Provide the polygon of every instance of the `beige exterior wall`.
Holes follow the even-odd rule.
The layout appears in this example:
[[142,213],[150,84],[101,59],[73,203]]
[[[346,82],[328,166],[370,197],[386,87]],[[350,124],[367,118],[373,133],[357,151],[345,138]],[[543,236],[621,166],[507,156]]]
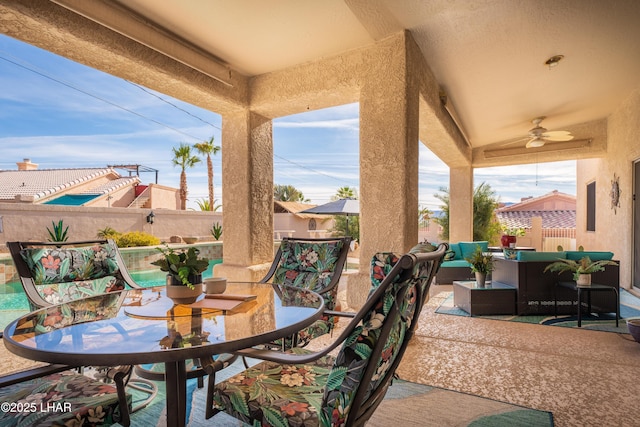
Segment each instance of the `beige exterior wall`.
[[159,209],[154,211],[155,220],[153,225],[147,223],[146,218],[150,211],[146,209],[135,209],[92,207],[75,207],[51,205],[21,205],[0,203],[0,248],[4,248],[7,241],[46,241],[48,236],[47,228],[52,229],[52,221],[57,223],[61,218],[68,227],[69,240],[75,241],[95,239],[98,231],[108,226],[120,232],[139,231],[150,233],[164,241],[168,241],[171,236],[177,235],[183,237],[192,236],[213,241],[210,230],[214,222],[222,222],[222,214],[217,212],[181,211]]
[[149,187],[150,192],[151,208],[156,209],[162,208],[180,210],[180,204],[179,189],[156,184],[150,184]]
[[[640,128],[640,89],[637,89],[608,119],[608,145],[606,158],[578,161],[577,170],[577,244],[584,246],[585,250],[598,250],[613,251],[615,259],[620,260],[620,287],[630,288],[632,279],[633,219],[632,199],[633,191],[633,161],[640,159],[640,145],[638,141]],[[596,181],[596,232],[586,232],[586,183]],[[618,177],[621,191],[620,207],[615,210],[611,208],[610,196],[611,186],[614,174]]]
[[112,192],[108,195],[104,194],[88,203],[84,206],[91,207],[120,207],[124,208],[128,207],[135,198],[135,186],[127,186]]
[[[274,232],[279,231],[292,231],[293,237],[305,238],[312,237],[309,231],[309,224],[310,218],[300,217],[291,213],[274,213]],[[316,222],[316,230],[327,230],[327,232],[333,228],[333,220],[331,216],[325,216],[324,219],[314,218]],[[280,237],[285,237],[289,234],[282,232]]]

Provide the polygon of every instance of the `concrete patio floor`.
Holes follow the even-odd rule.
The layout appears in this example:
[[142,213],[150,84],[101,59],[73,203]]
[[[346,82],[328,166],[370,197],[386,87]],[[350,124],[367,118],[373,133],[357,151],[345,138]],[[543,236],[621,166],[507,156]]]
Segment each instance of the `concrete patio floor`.
[[[640,405],[636,405],[636,397],[640,389],[640,344],[633,341],[630,335],[457,316],[433,313],[452,286],[432,286],[430,299],[423,311],[417,332],[398,370],[401,378],[434,386],[481,396],[528,407],[553,412],[556,427],[577,426],[637,426],[640,422]],[[27,368],[35,363],[12,355],[2,346],[0,350],[0,372],[5,373]]]
[[463,392],[551,412],[557,427],[574,426],[640,426],[640,406],[635,403],[640,387],[640,346],[630,335],[595,331],[439,314],[433,313],[452,286],[432,286],[430,300],[424,308],[417,332],[398,371],[401,378],[448,389]]

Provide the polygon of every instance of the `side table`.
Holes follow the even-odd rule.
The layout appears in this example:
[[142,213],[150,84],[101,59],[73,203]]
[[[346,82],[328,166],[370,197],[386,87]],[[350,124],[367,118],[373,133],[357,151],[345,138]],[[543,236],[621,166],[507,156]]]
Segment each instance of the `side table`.
[[509,285],[499,282],[494,281],[486,284],[484,288],[477,287],[475,281],[453,281],[454,305],[465,311],[471,315],[491,315],[516,314],[516,289]]
[[578,327],[581,327],[582,313],[582,294],[583,292],[587,294],[587,313],[591,313],[592,308],[591,303],[591,292],[604,291],[613,291],[616,296],[616,327],[619,327],[620,309],[620,301],[618,289],[614,287],[600,284],[592,283],[588,286],[578,286],[575,281],[571,282],[556,282],[556,290],[554,298],[554,305],[555,315],[557,318],[557,287],[561,287],[577,291],[577,299],[578,311],[577,315],[578,321]]

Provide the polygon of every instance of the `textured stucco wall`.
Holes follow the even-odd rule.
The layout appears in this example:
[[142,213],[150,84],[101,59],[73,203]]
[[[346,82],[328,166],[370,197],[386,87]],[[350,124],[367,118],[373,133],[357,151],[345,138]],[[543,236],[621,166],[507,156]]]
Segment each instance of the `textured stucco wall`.
[[246,110],[242,112],[224,115],[222,130],[222,183],[225,193],[224,210],[226,242],[224,263],[216,267],[216,274],[235,280],[260,280],[273,258],[273,161],[272,122],[268,119]]
[[469,166],[465,167],[458,167],[450,169],[449,205],[450,213],[449,218],[450,222],[449,227],[449,242],[470,241],[473,236],[473,196],[474,188],[473,169]]
[[[640,128],[640,89],[637,89],[608,119],[608,153],[606,158],[577,161],[577,244],[584,246],[585,250],[603,250],[615,252],[615,259],[620,260],[620,287],[630,288],[632,282],[633,242],[633,162],[640,159],[640,145],[638,132]],[[596,184],[596,232],[586,232],[586,184],[595,180]],[[610,191],[614,173],[618,177],[621,191],[620,206],[614,211],[611,207]]]
[[69,240],[75,241],[95,239],[99,230],[109,226],[120,232],[143,231],[167,241],[172,235],[193,236],[205,239],[213,239],[210,232],[213,223],[222,221],[222,214],[217,212],[181,211],[164,209],[154,210],[155,220],[153,225],[146,223],[146,217],[149,213],[149,209],[137,209],[97,207],[76,207],[53,205],[33,205],[6,203],[0,203],[0,248],[8,241],[42,241],[48,238],[47,228],[52,229],[52,221],[58,222],[61,218],[65,225],[69,227]]

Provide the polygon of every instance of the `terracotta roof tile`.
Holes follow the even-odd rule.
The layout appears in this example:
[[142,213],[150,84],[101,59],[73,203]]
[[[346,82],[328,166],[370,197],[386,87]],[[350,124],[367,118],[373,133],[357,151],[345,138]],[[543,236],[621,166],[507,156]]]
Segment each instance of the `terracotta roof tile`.
[[0,200],[13,200],[18,196],[32,199],[35,203],[40,199],[44,198],[71,188],[78,184],[89,181],[98,177],[114,174],[119,179],[120,175],[111,168],[79,168],[77,169],[44,169],[23,171],[17,170],[4,170],[0,171]]
[[549,211],[537,210],[535,211],[497,211],[496,214],[499,221],[506,228],[531,228],[531,218],[536,217],[542,217],[542,228],[576,228],[576,211],[572,210],[551,210]]

